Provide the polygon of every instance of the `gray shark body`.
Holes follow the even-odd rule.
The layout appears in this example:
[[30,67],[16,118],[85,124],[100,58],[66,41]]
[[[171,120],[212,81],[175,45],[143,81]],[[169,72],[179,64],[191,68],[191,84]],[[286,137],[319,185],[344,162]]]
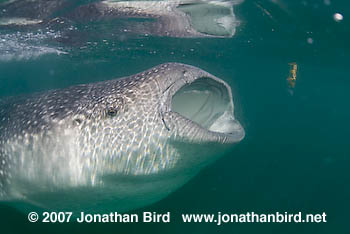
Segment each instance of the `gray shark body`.
[[97,83],[73,86],[65,89],[49,91],[24,97],[7,99],[0,101],[0,200],[20,200],[50,209],[89,210],[117,209],[123,211],[143,206],[161,199],[193,177],[200,169],[220,156],[227,147],[242,140],[244,136],[244,131],[239,122],[234,119],[231,89],[224,81],[196,67],[175,63],[167,63],[129,77]]

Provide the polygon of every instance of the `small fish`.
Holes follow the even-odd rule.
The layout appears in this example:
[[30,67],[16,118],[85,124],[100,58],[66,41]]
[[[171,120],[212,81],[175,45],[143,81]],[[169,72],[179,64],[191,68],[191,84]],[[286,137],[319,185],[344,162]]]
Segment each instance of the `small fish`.
[[296,81],[297,77],[297,73],[298,65],[294,62],[290,63],[289,62],[290,67],[289,76],[287,79],[288,83],[291,89],[292,87],[292,90],[295,86]]

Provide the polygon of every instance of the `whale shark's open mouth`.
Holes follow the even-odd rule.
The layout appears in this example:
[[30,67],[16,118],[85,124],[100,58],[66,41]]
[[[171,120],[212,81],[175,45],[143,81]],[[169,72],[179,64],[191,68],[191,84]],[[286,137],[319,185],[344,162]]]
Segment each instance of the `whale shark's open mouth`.
[[186,126],[183,131],[194,132],[195,138],[199,138],[210,141],[229,142],[237,142],[243,139],[245,134],[243,127],[240,124],[234,117],[233,108],[234,110],[231,88],[222,80],[207,73],[208,76],[197,76],[191,81],[184,79],[174,84],[175,88],[171,97],[171,110],[176,116],[177,121],[186,122]]
[[[226,89],[225,86],[209,78],[203,78],[197,80],[190,84],[183,86],[179,91],[174,94],[172,101],[172,110],[193,121],[200,125],[200,126],[209,130],[226,133],[230,133],[229,129],[222,128],[217,122],[220,121],[221,117],[230,109],[230,98]],[[225,124],[224,122],[221,124]]]
[[237,20],[233,11],[233,6],[241,2],[236,0],[234,1],[185,1],[180,4],[177,8],[186,14],[190,19],[191,26],[197,31],[205,35],[215,36],[220,37],[231,37],[235,34],[236,28],[239,24]]

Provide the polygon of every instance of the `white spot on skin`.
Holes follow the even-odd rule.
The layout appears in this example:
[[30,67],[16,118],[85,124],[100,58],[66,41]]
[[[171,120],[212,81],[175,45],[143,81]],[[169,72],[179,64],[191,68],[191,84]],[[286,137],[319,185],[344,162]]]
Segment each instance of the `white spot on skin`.
[[307,43],[309,44],[313,44],[313,42],[314,42],[312,38],[307,38]]

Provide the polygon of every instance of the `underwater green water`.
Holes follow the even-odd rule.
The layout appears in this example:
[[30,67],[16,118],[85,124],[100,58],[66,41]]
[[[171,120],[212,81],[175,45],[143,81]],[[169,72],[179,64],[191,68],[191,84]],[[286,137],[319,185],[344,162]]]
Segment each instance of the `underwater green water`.
[[[323,1],[280,1],[281,6],[263,1],[247,1],[238,6],[235,11],[241,24],[233,38],[188,39],[159,37],[126,38],[106,43],[100,38],[95,38],[96,45],[81,49],[75,48],[67,54],[49,54],[34,58],[0,61],[0,97],[5,97],[109,79],[133,74],[164,62],[180,62],[197,66],[225,80],[232,88],[234,98],[236,115],[246,130],[246,138],[234,147],[230,153],[205,169],[187,184],[161,201],[133,212],[153,211],[160,212],[171,212],[171,223],[97,224],[81,224],[77,223],[55,224],[29,223],[26,214],[22,214],[7,203],[0,203],[0,233],[168,233],[308,233],[350,233],[350,178],[349,121],[350,117],[349,100],[350,75],[349,70],[350,53],[349,4],[345,1],[330,1],[331,5],[325,5]],[[183,223],[180,218],[182,213],[243,213],[247,212],[266,213],[282,212],[327,213],[327,223],[229,223],[218,226],[212,223]],[[297,62],[298,70],[295,88],[290,88],[286,79],[289,74],[289,62]],[[345,19],[338,23],[332,18],[335,12],[341,12]],[[271,15],[266,14],[257,4],[264,7]]]

